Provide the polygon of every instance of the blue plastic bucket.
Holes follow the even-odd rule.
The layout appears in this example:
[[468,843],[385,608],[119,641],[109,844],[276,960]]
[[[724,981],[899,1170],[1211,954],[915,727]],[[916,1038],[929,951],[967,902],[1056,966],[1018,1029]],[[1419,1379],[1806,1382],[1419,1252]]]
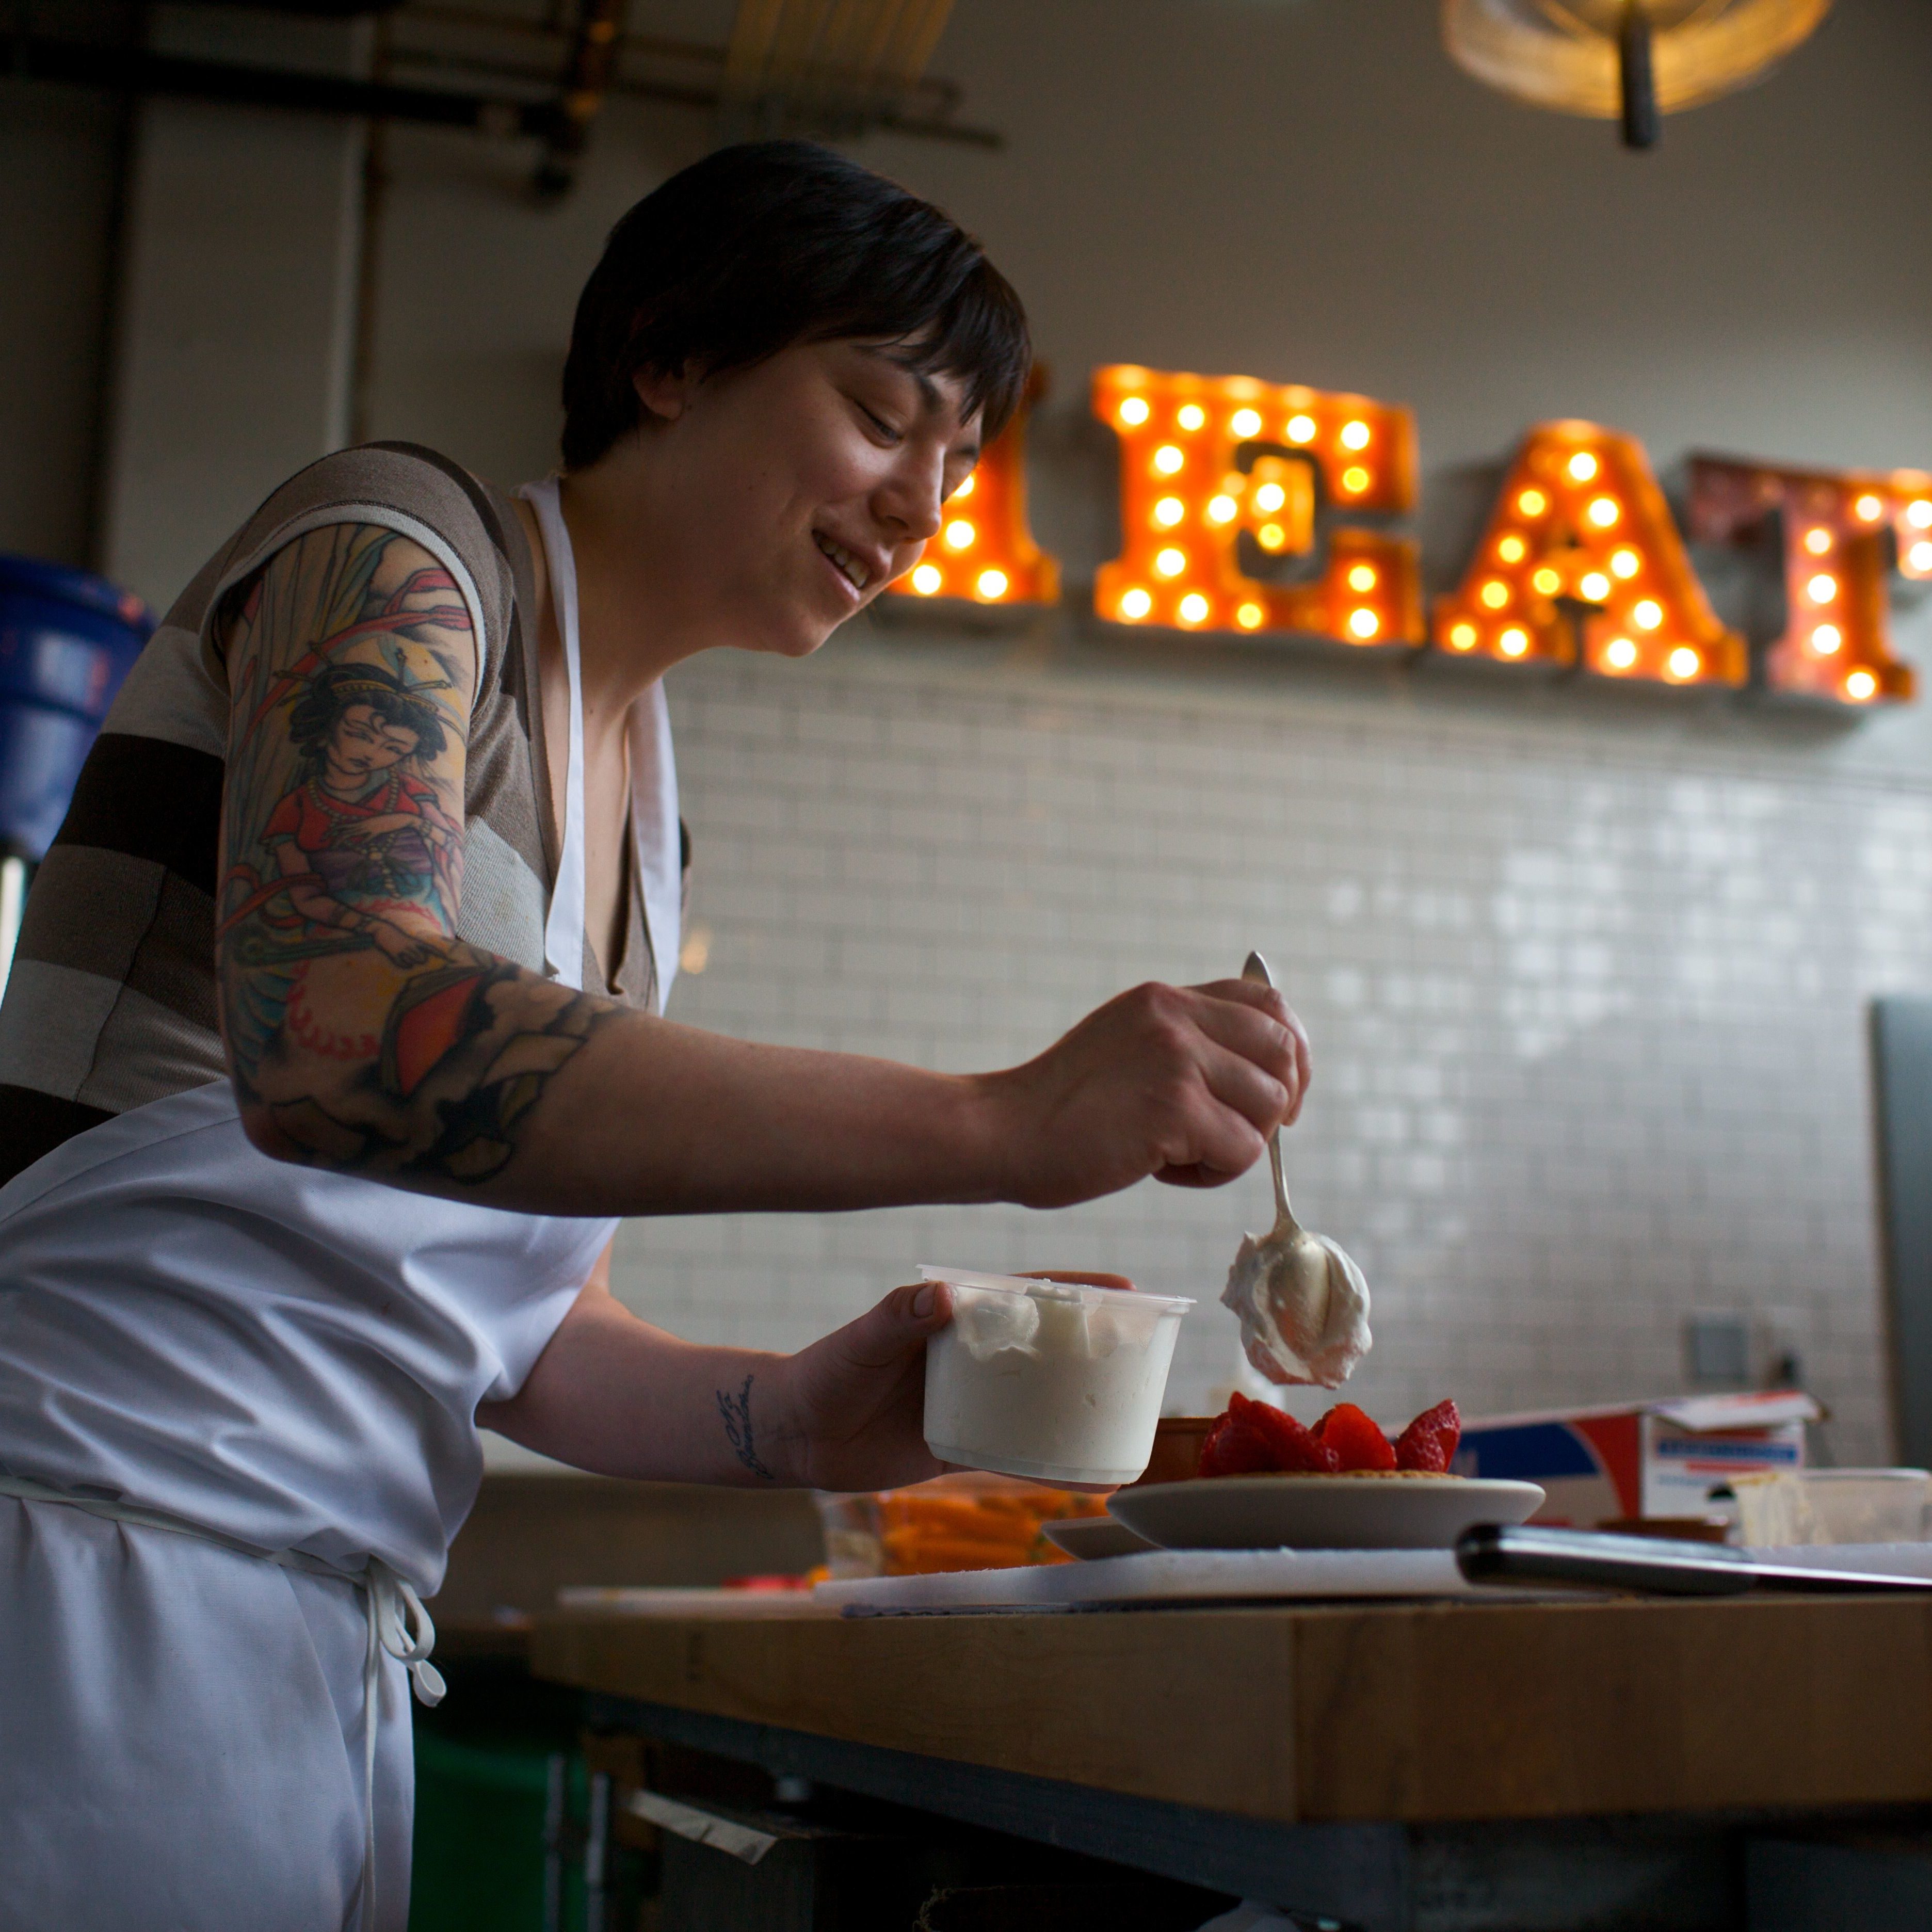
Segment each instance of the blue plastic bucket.
[[122,683],[154,627],[154,616],[141,599],[91,574],[27,557],[0,554],[0,850],[38,862],[60,827],[86,754]]

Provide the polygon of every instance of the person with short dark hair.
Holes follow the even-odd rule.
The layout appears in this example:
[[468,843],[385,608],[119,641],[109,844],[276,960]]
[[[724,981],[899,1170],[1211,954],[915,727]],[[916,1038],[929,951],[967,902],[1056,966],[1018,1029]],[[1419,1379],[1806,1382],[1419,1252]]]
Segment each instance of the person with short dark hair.
[[1024,1065],[973,1077],[734,1040],[666,1020],[686,865],[662,676],[715,647],[804,658],[916,561],[950,496],[1017,404],[1030,360],[1020,303],[970,236],[908,192],[816,147],[776,142],[722,152],[664,184],[619,224],[580,303],[566,371],[563,474],[507,497],[431,451],[381,443],[324,458],[272,494],[184,592],[124,686],[31,896],[0,1025],[0,1924],[284,1932],[406,1923],[412,1787],[406,1690],[438,1695],[422,1608],[481,1478],[480,1424],[586,1470],[673,1480],[871,1489],[937,1474],[921,1432],[924,1342],[950,1316],[943,1288],[910,1286],[796,1355],[686,1344],[631,1315],[608,1286],[617,1216],[997,1200],[1054,1207],[1155,1178],[1205,1186],[1243,1172],[1306,1088],[1306,1039],[1277,996],[1243,982],[1124,992]]

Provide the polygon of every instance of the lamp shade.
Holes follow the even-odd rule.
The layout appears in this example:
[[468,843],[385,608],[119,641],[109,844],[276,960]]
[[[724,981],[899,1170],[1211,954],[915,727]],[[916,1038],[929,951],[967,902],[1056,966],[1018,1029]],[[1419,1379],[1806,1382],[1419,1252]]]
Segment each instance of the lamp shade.
[[1634,28],[1648,41],[1655,106],[1665,113],[1708,101],[1753,82],[1812,34],[1828,11],[1832,0],[1443,0],[1443,34],[1448,52],[1463,70],[1488,85],[1536,105],[1588,117],[1610,118],[1630,116],[1627,69]]

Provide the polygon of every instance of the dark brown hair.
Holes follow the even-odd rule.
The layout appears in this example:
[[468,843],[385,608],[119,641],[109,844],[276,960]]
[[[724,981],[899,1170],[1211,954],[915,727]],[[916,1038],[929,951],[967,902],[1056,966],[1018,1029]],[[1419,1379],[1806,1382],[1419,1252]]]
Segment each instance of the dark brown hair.
[[640,370],[719,371],[750,366],[800,341],[864,338],[905,345],[910,367],[963,379],[967,415],[980,413],[989,442],[1018,406],[1032,358],[1021,302],[975,241],[941,211],[870,170],[809,142],[778,140],[724,148],[672,177],[619,220],[579,300],[563,380],[562,460],[572,470],[592,464],[638,423],[642,408],[633,381]]

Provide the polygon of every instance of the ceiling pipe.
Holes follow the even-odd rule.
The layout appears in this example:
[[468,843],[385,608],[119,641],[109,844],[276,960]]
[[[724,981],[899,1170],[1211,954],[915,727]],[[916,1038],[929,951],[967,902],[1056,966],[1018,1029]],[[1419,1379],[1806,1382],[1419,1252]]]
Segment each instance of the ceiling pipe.
[[[509,139],[538,139],[560,160],[567,188],[592,116],[571,122],[566,100],[466,89],[417,86],[156,53],[143,49],[0,32],[0,70],[14,78],[128,93],[201,100],[222,104],[376,118]],[[874,115],[868,124],[883,130],[996,151],[1004,145],[999,134],[936,116],[886,110]],[[704,110],[718,106],[718,86],[610,76],[602,94]],[[390,56],[398,64],[432,62],[460,70],[462,60],[397,46]],[[544,76],[530,74],[532,85],[542,85]],[[470,63],[472,72],[490,63]]]
[[149,51],[17,35],[0,37],[0,67],[14,77],[219,103],[344,116],[378,117],[502,136],[551,138],[560,112],[556,102],[530,100],[163,55]]

